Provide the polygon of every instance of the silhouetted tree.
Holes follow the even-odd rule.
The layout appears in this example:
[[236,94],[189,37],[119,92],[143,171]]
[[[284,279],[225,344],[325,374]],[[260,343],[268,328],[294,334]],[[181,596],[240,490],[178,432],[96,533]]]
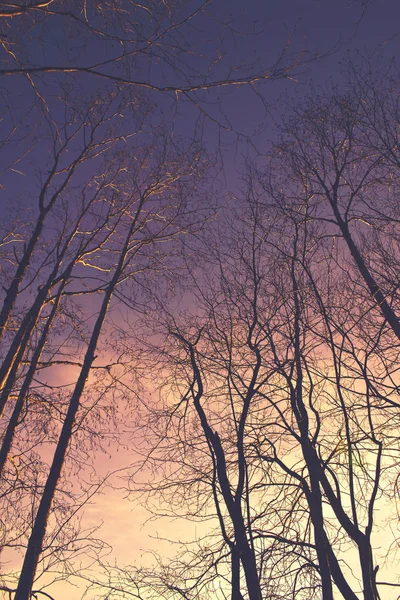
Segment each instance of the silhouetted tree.
[[[164,344],[155,350],[163,370],[169,369],[160,408],[153,407],[150,423],[157,443],[145,461],[160,470],[160,480],[151,481],[147,492],[171,502],[171,514],[210,519],[212,514],[219,527],[219,543],[199,550],[206,565],[226,564],[226,552],[230,553],[229,584],[216,566],[213,578],[206,583],[201,568],[186,581],[182,571],[171,569],[171,596],[195,597],[202,586],[222,585],[233,597],[321,597],[332,600],[338,592],[347,600],[356,600],[361,588],[364,599],[379,599],[378,567],[372,541],[376,516],[384,496],[389,493],[399,448],[392,428],[398,419],[397,390],[391,374],[398,352],[384,343],[388,332],[383,322],[373,325],[381,334],[373,345],[371,335],[364,336],[364,326],[368,330],[371,310],[377,310],[366,287],[360,293],[358,277],[349,279],[346,265],[340,262],[331,244],[332,236],[322,231],[306,186],[292,177],[287,188],[269,186],[250,173],[244,209],[237,209],[196,251],[196,257],[188,264],[192,309],[165,316],[169,332]],[[378,391],[385,385],[385,395]]]

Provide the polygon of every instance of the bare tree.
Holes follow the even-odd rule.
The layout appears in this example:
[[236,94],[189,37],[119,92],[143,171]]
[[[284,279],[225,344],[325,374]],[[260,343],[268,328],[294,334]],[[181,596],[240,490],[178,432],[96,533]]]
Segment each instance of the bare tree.
[[[83,3],[75,0],[55,0],[51,2],[7,4],[0,13],[0,21],[4,31],[2,51],[5,62],[0,74],[6,76],[26,75],[33,86],[39,86],[41,75],[51,74],[82,75],[111,83],[132,86],[158,92],[171,92],[191,97],[197,92],[227,85],[235,86],[284,77],[298,64],[300,57],[288,57],[285,50],[272,61],[272,66],[246,64],[245,68],[231,63],[226,50],[221,43],[222,31],[234,35],[234,22],[227,21],[218,27],[210,0],[191,1],[184,5],[175,1],[163,2],[152,0],[146,7],[131,0],[119,2],[113,0],[100,7],[96,1]],[[79,40],[79,52],[74,51],[72,47],[57,47],[52,44],[52,31],[60,21],[67,31],[70,39]],[[33,57],[29,51],[29,40],[40,40],[44,50]],[[214,33],[215,42],[210,47],[209,27]],[[197,65],[192,61],[195,53]]]
[[[148,492],[171,502],[170,514],[187,512],[188,518],[211,518],[211,504],[219,530],[219,549],[210,550],[203,562],[214,565],[213,581],[219,580],[232,597],[322,597],[330,600],[338,593],[347,600],[379,598],[378,567],[372,543],[377,512],[390,488],[398,451],[398,436],[392,436],[392,424],[397,423],[396,387],[391,377],[392,347],[384,344],[385,323],[374,323],[374,331],[382,330],[374,345],[368,331],[370,312],[376,310],[364,288],[361,302],[358,279],[348,280],[347,273],[331,248],[331,237],[322,232],[303,186],[299,185],[295,197],[293,184],[270,198],[253,177],[248,178],[247,206],[208,238],[203,250],[196,248],[196,260],[189,265],[192,299],[195,309],[179,316],[166,315],[169,333],[158,359],[170,369],[160,409],[153,409],[151,422],[157,443],[145,462],[160,470],[160,481],[149,484]],[[205,581],[199,568],[197,582],[180,576],[178,567],[170,573],[182,597],[194,598]],[[230,554],[229,584],[215,565],[226,563],[226,552]],[[352,312],[348,305],[352,297],[361,304]],[[304,200],[293,206],[292,197]],[[163,461],[174,466],[162,468]]]
[[[267,301],[264,294],[272,265],[260,267],[262,242],[258,238],[258,225],[246,233],[243,219],[243,229],[233,232],[231,237],[221,229],[208,248],[214,248],[213,256],[203,254],[207,275],[192,271],[192,283],[202,316],[181,324],[170,315],[169,335],[164,348],[165,357],[175,365],[171,397],[180,396],[178,403],[161,408],[159,419],[166,419],[165,430],[161,425],[156,453],[150,457],[156,465],[168,456],[168,461],[181,466],[176,482],[177,472],[175,468],[166,480],[164,470],[160,485],[152,488],[153,493],[168,495],[168,489],[190,511],[190,497],[197,508],[197,518],[213,503],[222,546],[206,559],[207,564],[223,564],[227,550],[230,556],[229,576],[231,597],[235,599],[244,597],[257,598],[269,593],[277,584],[265,576],[265,557],[269,553],[264,545],[270,540],[279,547],[277,553],[286,564],[299,561],[296,568],[302,570],[301,562],[307,563],[307,549],[313,550],[313,542],[291,539],[290,527],[296,528],[291,518],[286,524],[288,529],[279,522],[275,523],[276,529],[265,530],[261,523],[270,518],[267,510],[260,516],[255,509],[256,502],[273,504],[265,490],[276,485],[264,467],[256,467],[257,459],[252,446],[259,423],[271,421],[260,391],[275,374],[266,368],[265,339],[259,320]],[[189,582],[181,588],[190,598],[196,587],[187,587]],[[205,581],[199,572],[197,585],[205,585]],[[265,319],[273,319],[271,306]],[[241,571],[246,578],[245,588],[241,580]],[[283,555],[293,545],[294,551]],[[291,487],[296,498],[295,482]],[[218,568],[213,576],[218,579]],[[178,504],[174,503],[174,508],[179,511]]]
[[398,88],[394,65],[389,65],[380,75],[370,64],[359,66],[349,64],[347,89],[340,92],[334,89],[315,94],[293,110],[283,129],[282,141],[279,145],[280,163],[286,165],[288,175],[303,185],[314,209],[312,217],[325,224],[332,236],[340,236],[346,245],[356,268],[377,308],[396,336],[400,338],[398,310],[398,287],[396,274],[399,268],[397,259],[398,247],[397,225],[399,216],[397,202],[393,199],[397,189],[398,157],[398,133],[396,125],[398,118]]
[[[184,179],[190,176],[198,159],[196,153],[193,160],[182,161],[180,156],[175,158],[168,158],[167,146],[159,153],[160,161],[157,166],[153,157],[150,161],[151,171],[146,159],[130,180],[131,190],[122,202],[122,208],[113,236],[102,245],[102,252],[108,249],[111,261],[103,264],[102,269],[107,275],[102,291],[103,298],[90,335],[77,382],[68,404],[67,411],[64,417],[53,459],[40,501],[28,544],[15,598],[26,598],[31,592],[37,564],[42,548],[47,522],[70,441],[74,431],[83,393],[95,356],[100,337],[115,289],[125,281],[129,280],[133,282],[146,263],[152,262],[153,258],[151,254],[143,260],[141,256],[147,247],[170,241],[188,225],[185,207],[189,201],[188,193],[183,186]],[[156,150],[152,149],[146,153],[150,157]],[[177,200],[172,198],[173,187]]]
[[[114,298],[120,298],[132,308],[141,310],[142,296],[155,275],[161,283],[166,258],[170,256],[169,266],[173,266],[175,238],[201,226],[209,209],[204,200],[199,201],[200,182],[206,166],[201,145],[176,139],[169,140],[165,129],[146,124],[147,105],[139,98],[114,94],[102,101],[96,100],[79,110],[77,106],[67,106],[65,114],[49,121],[49,171],[45,160],[41,166],[44,173],[31,230],[28,225],[4,235],[4,248],[15,246],[7,255],[9,262],[2,314],[3,353],[1,369],[2,443],[1,447],[3,547],[24,547],[24,537],[30,538],[16,597],[30,597],[39,559],[44,570],[58,560],[60,565],[69,548],[86,544],[72,523],[78,510],[92,494],[91,487],[67,498],[68,476],[76,480],[76,474],[65,468],[66,455],[70,466],[74,461],[82,468],[80,453],[87,452],[86,469],[90,463],[97,438],[101,444],[103,430],[114,426],[107,414],[116,396],[116,377],[111,376],[112,362],[100,342],[107,333],[105,322]],[[68,365],[79,371],[74,391],[50,382]],[[96,369],[106,373],[96,385],[86,386],[90,372],[93,381]],[[48,471],[48,448],[55,447],[54,459]],[[106,355],[101,365],[94,366],[97,351]],[[57,496],[57,487],[64,470],[63,491]],[[92,317],[92,306],[101,296],[102,302]],[[17,505],[20,511],[8,520]]]

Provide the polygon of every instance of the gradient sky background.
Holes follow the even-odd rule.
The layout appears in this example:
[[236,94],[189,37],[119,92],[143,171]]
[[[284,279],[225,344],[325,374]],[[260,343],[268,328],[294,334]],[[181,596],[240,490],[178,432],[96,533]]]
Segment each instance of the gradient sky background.
[[[236,129],[246,135],[261,130],[252,140],[261,154],[276,134],[275,119],[284,99],[295,101],[310,92],[311,83],[323,86],[331,82],[340,85],[343,61],[360,53],[364,56],[375,56],[384,62],[400,58],[400,4],[398,0],[371,0],[366,4],[358,0],[256,0],[215,0],[209,9],[220,22],[232,21],[232,29],[238,28],[245,32],[258,31],[257,35],[232,35],[225,31],[224,40],[230,63],[239,65],[254,64],[272,65],[286,45],[294,58],[304,51],[305,65],[297,68],[295,76],[287,81],[266,82],[256,87],[272,110],[272,115],[267,115],[264,105],[248,87],[234,90],[230,88],[217,89],[207,96],[210,101],[218,101]],[[181,526],[173,523],[148,527],[143,525],[146,515],[144,510],[135,508],[120,494],[111,492],[99,496],[86,510],[83,523],[89,525],[106,521],[98,534],[115,547],[110,559],[123,563],[140,562],[142,553],[150,549],[167,550],[168,544],[156,540],[150,535],[173,536]],[[224,167],[221,173],[221,185],[236,195],[245,158],[254,151],[244,140],[238,143],[236,136],[222,129],[221,152],[224,158]],[[30,186],[29,178],[22,178],[17,172],[4,173],[0,193],[0,217],[5,218],[5,211],[15,204],[20,207],[36,202],[25,192]],[[182,102],[176,121],[176,129],[184,134],[192,132],[196,109]],[[100,456],[98,460],[100,469],[105,473],[111,469],[121,468],[131,460],[130,452],[124,452],[112,457]],[[26,81],[15,77],[0,80],[0,86],[5,87],[24,106]],[[217,147],[217,126],[205,120],[205,141],[212,151]],[[58,598],[81,599],[81,590],[60,585]],[[166,114],[174,107],[175,97],[158,97],[160,114]],[[55,40],[47,39],[46,44],[51,45],[58,38],[64,43],[65,31],[52,31]],[[211,104],[208,109],[217,119],[221,118],[218,106]],[[51,92],[51,77],[43,79]],[[92,80],[89,85],[95,89],[99,82]],[[387,592],[386,600],[396,597]],[[206,98],[206,94],[201,92],[198,98]],[[9,567],[15,560],[10,556]],[[4,555],[3,564],[8,561]]]

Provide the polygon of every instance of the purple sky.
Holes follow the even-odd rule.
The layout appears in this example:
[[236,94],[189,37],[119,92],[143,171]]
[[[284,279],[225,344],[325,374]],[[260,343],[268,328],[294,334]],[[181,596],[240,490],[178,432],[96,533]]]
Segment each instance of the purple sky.
[[[399,58],[400,40],[400,0],[370,0],[364,8],[362,0],[213,0],[208,9],[213,18],[199,18],[199,30],[193,30],[193,45],[196,56],[187,55],[185,68],[203,68],[208,57],[221,56],[215,72],[215,78],[225,78],[229,65],[237,65],[239,77],[250,70],[256,72],[275,63],[283,49],[287,48],[287,61],[299,59],[300,64],[290,79],[257,84],[255,89],[225,87],[184,97],[180,94],[178,104],[174,94],[151,93],[155,105],[151,118],[183,136],[202,135],[205,144],[212,153],[219,149],[225,165],[221,174],[221,186],[236,194],[245,159],[255,151],[245,138],[257,132],[252,141],[261,153],[277,133],[273,119],[257,93],[261,96],[275,116],[284,98],[294,101],[310,92],[310,82],[323,86],[331,82],[340,85],[343,61],[360,53],[384,62]],[[5,137],[19,120],[26,115],[25,136],[18,133],[13,141],[0,148],[0,223],[13,215],[14,209],[23,219],[28,206],[35,210],[38,190],[48,167],[49,140],[43,132],[47,131],[46,113],[26,76],[0,76],[0,139]],[[118,46],[85,46],[80,35],[57,16],[45,26],[35,26],[25,47],[26,55],[33,64],[61,64],[66,58],[72,65],[107,59],[107,53],[118,52]],[[34,79],[41,97],[48,104],[50,113],[62,120],[63,103],[58,99],[62,83],[64,90],[73,81],[69,76],[47,74]],[[156,84],[165,85],[171,76],[174,83],[179,82],[179,76],[158,63],[152,66],[140,59],[131,72],[140,80],[149,80]],[[102,95],[115,86],[95,77],[80,76],[74,83],[73,94],[77,97]],[[15,63],[0,50],[0,69]],[[19,24],[17,18],[6,35],[16,34],[15,40],[26,41],[18,37]],[[27,156],[16,164],[11,160],[29,150]],[[196,121],[206,112],[202,127],[196,128]],[[243,139],[226,130],[230,127],[244,135]],[[190,34],[186,40],[190,51]]]
[[[248,0],[213,0],[207,8],[207,15],[194,20],[192,29],[186,37],[188,53],[185,57],[177,52],[178,67],[181,57],[186,63],[181,67],[188,72],[193,68],[203,72],[208,60],[220,55],[220,60],[211,78],[224,78],[228,73],[229,65],[239,67],[238,75],[259,71],[275,63],[283,49],[287,48],[287,57],[283,60],[289,63],[299,57],[303,65],[296,68],[293,78],[287,81],[269,81],[255,87],[269,106],[280,105],[283,95],[294,99],[307,93],[311,80],[319,86],[331,81],[340,82],[343,59],[360,53],[364,56],[374,55],[384,62],[399,55],[400,41],[400,6],[397,0],[371,0],[366,4],[361,0]],[[189,103],[181,94],[177,108],[174,94],[152,93],[152,99],[159,107],[153,112],[158,122],[174,123],[175,131],[181,134],[191,136],[199,113],[191,102],[201,100],[203,109],[219,122],[247,135],[263,128],[263,135],[254,139],[260,152],[267,140],[274,137],[274,126],[268,120],[263,105],[251,90],[243,88],[238,89],[226,88],[191,95]],[[15,36],[17,50],[31,37],[24,47],[25,59],[36,65],[65,63],[86,65],[120,53],[118,45],[111,41],[107,45],[85,44],[85,34],[73,22],[54,17],[30,29],[29,36],[18,37],[20,22],[14,18],[10,30],[6,27],[5,32],[11,39]],[[36,103],[31,85],[24,76],[0,77],[0,87],[2,99],[8,99],[14,119]],[[140,58],[132,68],[131,75],[140,80],[149,80],[157,84],[184,83],[181,77],[170,70],[162,60],[153,62],[153,66]],[[35,79],[38,89],[53,110],[60,111],[56,99],[60,83],[67,87],[72,77],[46,74]],[[224,148],[229,171],[240,169],[246,146],[238,146],[235,136],[224,131],[222,139],[230,148]],[[4,179],[1,204],[15,202],[20,193],[19,174],[14,172],[0,174]],[[114,86],[101,79],[84,76],[78,78],[80,95],[101,94]],[[208,147],[213,151],[217,145],[218,128],[206,118],[204,134]],[[0,137],[5,137],[1,127],[6,130],[10,122],[8,111],[3,101],[2,113],[5,117],[0,128]],[[17,66],[14,61],[0,52],[0,66],[8,65]],[[4,167],[10,155],[9,146],[5,158],[0,155],[0,160]],[[184,7],[199,6],[199,2],[187,2]],[[318,60],[309,61],[313,56],[321,56]],[[173,40],[179,44],[178,34]],[[193,49],[195,56],[189,53]]]

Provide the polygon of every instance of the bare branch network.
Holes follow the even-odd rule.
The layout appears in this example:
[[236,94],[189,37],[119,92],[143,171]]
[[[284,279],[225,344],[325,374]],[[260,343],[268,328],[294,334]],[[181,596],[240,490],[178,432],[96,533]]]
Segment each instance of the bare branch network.
[[[225,112],[212,90],[290,76],[301,58],[288,59],[285,49],[270,69],[229,65],[227,31],[234,33],[234,24],[213,18],[211,3],[51,0],[44,2],[3,3],[0,9],[3,87],[1,93],[0,147],[2,204],[0,224],[0,492],[1,594],[12,600],[68,597],[93,599],[188,600],[378,600],[397,597],[400,581],[392,566],[398,557],[399,456],[400,222],[400,90],[396,64],[376,65],[367,60],[345,65],[346,79],[285,106],[276,139],[256,155],[247,152],[240,191],[230,196],[224,187],[217,155],[211,148],[210,127],[224,128],[212,108]],[[148,95],[146,91],[169,92],[196,99],[195,113],[164,103],[163,94]],[[152,546],[138,558],[147,530],[153,535]],[[207,26],[217,43],[206,52]],[[114,555],[109,538],[122,548],[124,559]]]

